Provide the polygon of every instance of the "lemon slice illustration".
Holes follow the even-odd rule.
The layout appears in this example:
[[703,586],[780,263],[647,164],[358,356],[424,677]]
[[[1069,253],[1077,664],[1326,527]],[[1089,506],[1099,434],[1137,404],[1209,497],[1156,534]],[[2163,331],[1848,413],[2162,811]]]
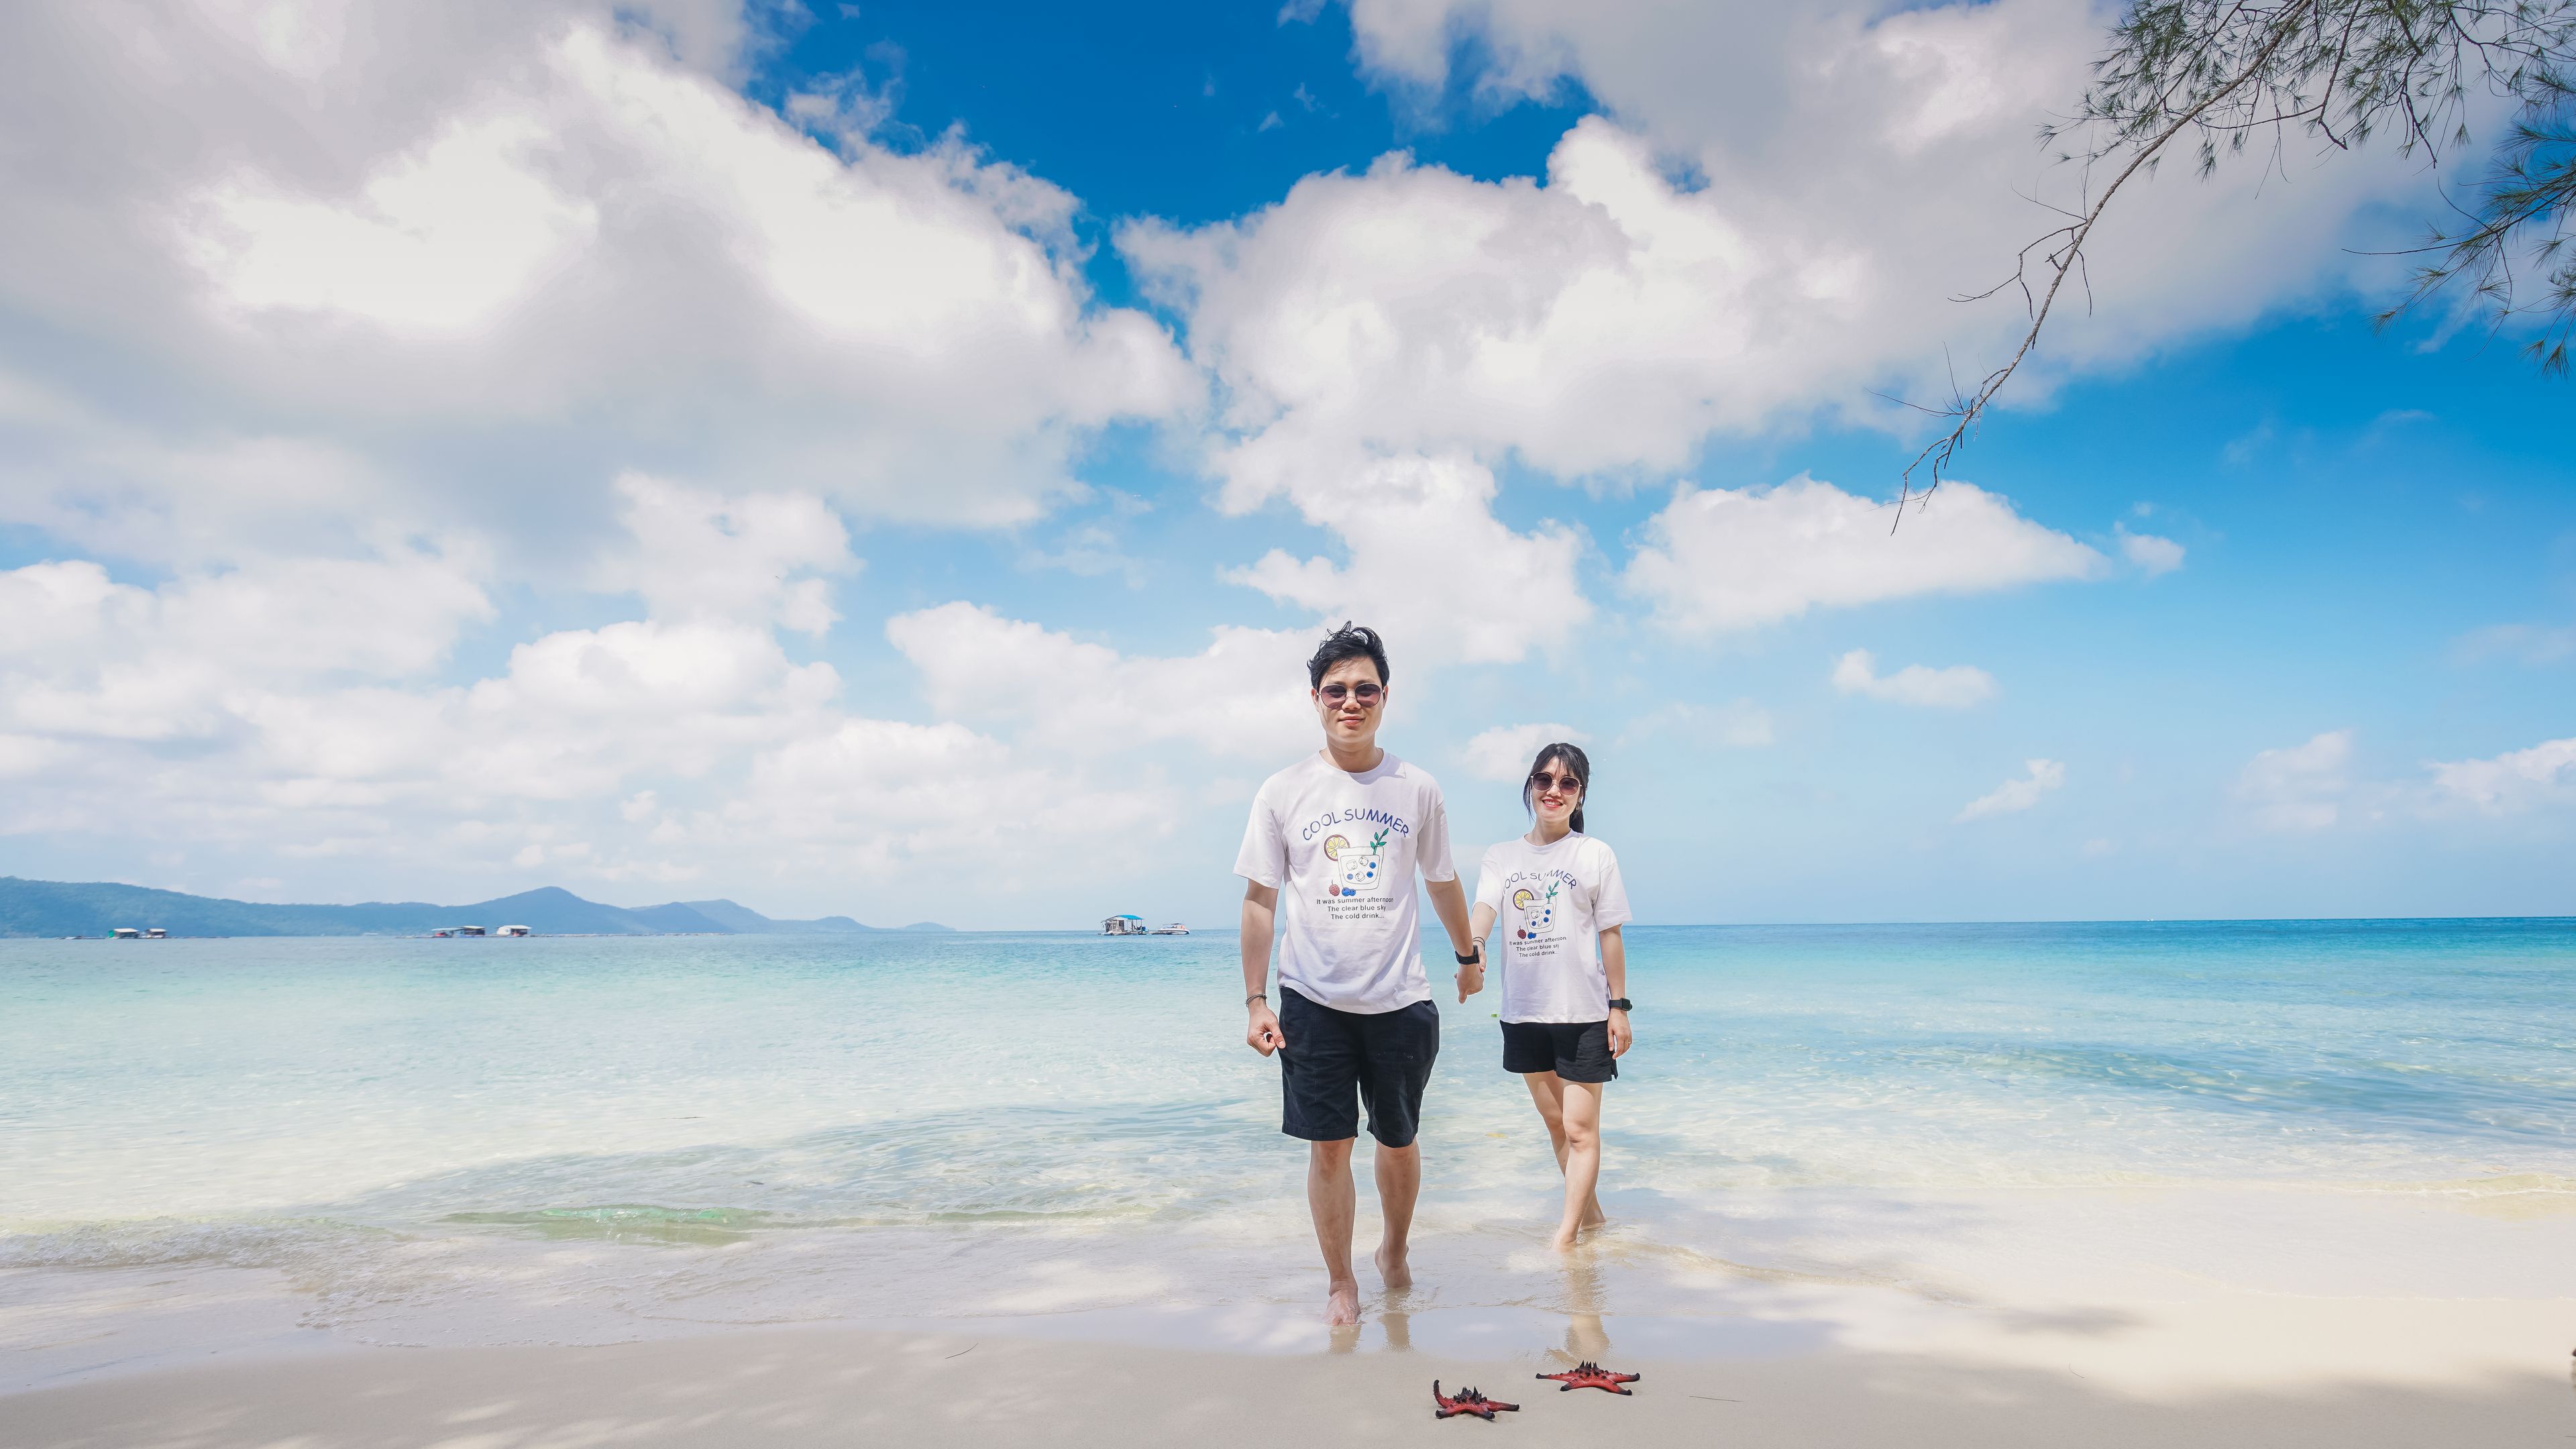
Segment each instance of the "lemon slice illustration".
[[1515,891],[1512,897],[1512,904],[1517,908],[1526,909],[1535,898],[1534,894],[1530,889],[1523,888]]
[[1328,837],[1322,847],[1327,859],[1338,860],[1341,854],[1350,844],[1344,836],[1336,834]]

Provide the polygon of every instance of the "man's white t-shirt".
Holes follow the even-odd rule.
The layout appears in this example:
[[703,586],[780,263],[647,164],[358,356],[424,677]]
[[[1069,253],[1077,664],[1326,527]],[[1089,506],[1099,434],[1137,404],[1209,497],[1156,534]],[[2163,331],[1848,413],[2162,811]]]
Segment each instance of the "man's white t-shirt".
[[1631,915],[1616,857],[1606,843],[1571,831],[1548,846],[1535,846],[1521,836],[1493,846],[1482,859],[1476,902],[1496,910],[1496,922],[1487,942],[1487,960],[1501,969],[1503,1021],[1586,1023],[1605,1020],[1609,1010],[1606,972],[1599,959],[1598,932],[1626,924]]
[[1420,955],[1416,873],[1429,882],[1455,879],[1441,789],[1428,774],[1387,752],[1369,772],[1345,773],[1321,751],[1265,780],[1256,795],[1234,873],[1279,891],[1283,932],[1278,963],[1280,982],[1319,1004],[1354,1013],[1379,1014],[1431,999]]

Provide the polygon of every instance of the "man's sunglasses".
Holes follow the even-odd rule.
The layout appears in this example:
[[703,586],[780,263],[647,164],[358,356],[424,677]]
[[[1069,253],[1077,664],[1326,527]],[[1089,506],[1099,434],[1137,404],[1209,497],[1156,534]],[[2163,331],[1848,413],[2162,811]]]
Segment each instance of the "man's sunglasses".
[[1565,792],[1580,792],[1583,782],[1573,774],[1553,775],[1539,771],[1530,777],[1530,784],[1541,790],[1559,790]]
[[1372,707],[1379,703],[1385,693],[1381,685],[1370,683],[1349,686],[1339,683],[1322,685],[1317,692],[1321,700],[1328,705],[1339,706],[1348,698],[1355,698],[1362,707]]

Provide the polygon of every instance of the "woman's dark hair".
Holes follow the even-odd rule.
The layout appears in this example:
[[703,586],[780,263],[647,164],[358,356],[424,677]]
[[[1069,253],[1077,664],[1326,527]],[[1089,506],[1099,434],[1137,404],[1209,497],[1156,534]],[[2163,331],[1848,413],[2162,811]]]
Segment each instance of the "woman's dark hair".
[[1347,621],[1324,639],[1307,664],[1311,687],[1319,687],[1325,675],[1332,667],[1346,660],[1365,658],[1373,662],[1381,687],[1391,681],[1383,640],[1373,629]]
[[[1580,747],[1569,742],[1554,742],[1541,747],[1524,780],[1523,800],[1525,807],[1534,814],[1535,777],[1554,763],[1557,772],[1573,775],[1580,783],[1579,802],[1588,802],[1590,774],[1588,757]],[[1583,803],[1578,803],[1570,818],[1571,829],[1580,834],[1585,828]]]

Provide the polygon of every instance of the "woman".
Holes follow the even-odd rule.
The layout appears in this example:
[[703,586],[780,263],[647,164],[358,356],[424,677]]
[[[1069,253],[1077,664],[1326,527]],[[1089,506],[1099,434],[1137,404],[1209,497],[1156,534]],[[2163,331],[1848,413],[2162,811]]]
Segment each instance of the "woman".
[[1617,1076],[1616,1058],[1631,1046],[1622,929],[1630,914],[1616,857],[1607,845],[1583,833],[1590,769],[1584,750],[1562,741],[1542,747],[1526,779],[1522,799],[1535,820],[1528,834],[1492,847],[1483,859],[1471,926],[1479,960],[1460,971],[1461,1001],[1481,988],[1484,961],[1502,967],[1503,1069],[1521,1074],[1551,1138],[1565,1181],[1564,1211],[1551,1245],[1572,1249],[1583,1229],[1605,1221],[1595,1194],[1600,1165],[1599,1127],[1605,1085]]

